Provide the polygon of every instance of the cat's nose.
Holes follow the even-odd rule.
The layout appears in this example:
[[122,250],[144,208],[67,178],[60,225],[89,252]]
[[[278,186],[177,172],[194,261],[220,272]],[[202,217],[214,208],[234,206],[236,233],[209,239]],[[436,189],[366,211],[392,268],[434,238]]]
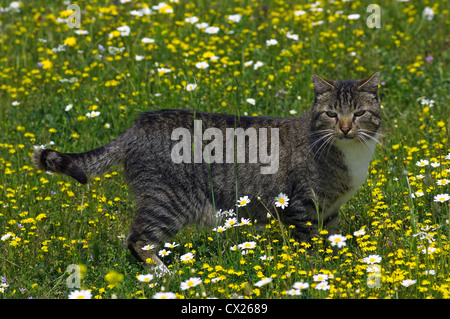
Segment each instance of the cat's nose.
[[351,129],[351,127],[347,126],[344,126],[340,127],[341,131],[346,135],[348,134]]

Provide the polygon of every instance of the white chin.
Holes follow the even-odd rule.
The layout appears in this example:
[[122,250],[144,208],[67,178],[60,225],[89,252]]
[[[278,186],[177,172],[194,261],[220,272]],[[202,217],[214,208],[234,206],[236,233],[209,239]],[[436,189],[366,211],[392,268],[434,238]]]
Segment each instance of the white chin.
[[334,143],[339,146],[339,145],[343,145],[341,146],[352,144],[358,141],[356,138],[350,137],[340,137],[335,139]]

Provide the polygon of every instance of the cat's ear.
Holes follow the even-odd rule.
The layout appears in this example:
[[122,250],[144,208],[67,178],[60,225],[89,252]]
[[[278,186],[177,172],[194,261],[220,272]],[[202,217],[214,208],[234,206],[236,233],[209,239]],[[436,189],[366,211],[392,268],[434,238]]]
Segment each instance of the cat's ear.
[[312,77],[314,90],[316,95],[319,95],[324,93],[335,89],[336,87],[333,81],[327,80],[313,73]]
[[364,91],[372,93],[377,93],[378,89],[379,81],[379,72],[377,72],[368,78],[363,80],[360,80],[358,84],[358,90]]

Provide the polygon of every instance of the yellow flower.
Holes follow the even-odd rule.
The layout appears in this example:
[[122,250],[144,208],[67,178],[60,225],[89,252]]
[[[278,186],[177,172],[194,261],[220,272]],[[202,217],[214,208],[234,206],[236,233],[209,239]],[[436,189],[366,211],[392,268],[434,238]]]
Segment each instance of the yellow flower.
[[109,285],[108,287],[112,288],[116,287],[123,279],[125,277],[121,274],[115,271],[111,271],[105,276],[105,280],[107,281]]
[[76,38],[74,37],[69,37],[64,40],[64,44],[68,44],[67,45],[72,47],[76,45]]
[[202,57],[206,59],[209,58],[210,58],[215,55],[214,54],[214,53],[209,51],[207,52],[205,52]]
[[42,67],[44,69],[48,69],[52,68],[53,64],[52,63],[49,59],[45,59],[47,60],[41,61]]
[[109,38],[112,38],[120,36],[120,31],[115,30],[113,31],[109,34]]
[[158,7],[160,13],[172,13],[174,12],[173,8],[169,5],[163,2],[159,4]]
[[40,221],[42,219],[47,217],[46,214],[42,213],[40,214],[36,217],[36,220]]

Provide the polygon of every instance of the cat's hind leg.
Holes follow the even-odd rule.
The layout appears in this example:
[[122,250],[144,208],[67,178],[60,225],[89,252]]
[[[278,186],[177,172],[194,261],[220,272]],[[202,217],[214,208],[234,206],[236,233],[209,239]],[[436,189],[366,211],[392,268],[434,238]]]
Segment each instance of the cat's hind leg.
[[172,218],[165,208],[161,207],[153,207],[152,209],[146,208],[138,209],[136,216],[130,229],[129,235],[127,239],[128,247],[131,252],[138,260],[143,262],[150,268],[163,268],[167,269],[157,255],[160,245],[166,240],[176,235],[179,231],[185,225],[179,220]]

